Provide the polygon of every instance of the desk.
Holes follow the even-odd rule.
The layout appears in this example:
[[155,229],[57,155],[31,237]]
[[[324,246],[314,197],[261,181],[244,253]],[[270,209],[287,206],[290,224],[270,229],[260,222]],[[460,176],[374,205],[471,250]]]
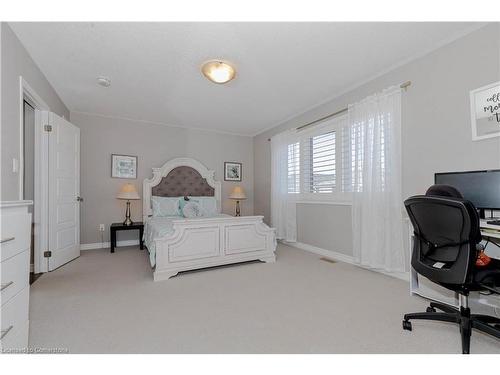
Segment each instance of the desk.
[[[487,224],[488,220],[484,219],[481,219],[480,222],[481,233],[483,237],[490,238],[495,238],[500,239],[500,227],[499,225],[495,225]],[[489,229],[496,231],[497,232],[490,231],[486,231]]]
[[[425,288],[420,285],[418,273],[410,265],[410,294],[413,295],[415,294],[428,299],[447,304],[452,306],[459,307],[457,296],[453,292],[441,287],[437,284],[431,283],[432,287]],[[483,295],[476,292],[471,292],[470,297],[470,303],[477,303],[496,308],[500,308],[500,295]],[[486,220],[481,220],[480,224],[482,237],[486,240],[500,244],[500,226],[491,225],[486,223]],[[410,261],[411,263],[411,254],[413,247],[413,227],[409,218],[405,218],[408,226],[409,240]],[[498,230],[498,233],[484,231],[483,229],[494,229]]]

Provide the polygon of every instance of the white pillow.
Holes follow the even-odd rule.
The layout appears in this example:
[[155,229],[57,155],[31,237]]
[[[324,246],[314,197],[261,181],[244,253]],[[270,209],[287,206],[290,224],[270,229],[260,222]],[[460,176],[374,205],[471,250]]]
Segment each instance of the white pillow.
[[192,218],[204,216],[203,214],[203,210],[200,204],[197,202],[191,200],[184,204],[182,211],[183,216],[187,218]]
[[215,197],[198,196],[196,197],[190,197],[193,199],[199,202],[201,206],[203,212],[203,216],[210,217],[212,217],[218,215],[217,202],[215,198]]
[[182,215],[179,211],[179,200],[183,197],[166,197],[152,196],[151,200],[153,216],[155,217],[178,216]]

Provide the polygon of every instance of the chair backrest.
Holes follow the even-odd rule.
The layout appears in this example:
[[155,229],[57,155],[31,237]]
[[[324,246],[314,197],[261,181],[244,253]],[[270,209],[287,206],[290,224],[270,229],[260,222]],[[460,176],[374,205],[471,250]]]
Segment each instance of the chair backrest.
[[416,271],[436,283],[451,285],[463,285],[472,282],[472,271],[476,258],[476,243],[480,240],[479,221],[477,211],[472,203],[466,200],[449,196],[426,195],[410,197],[404,203],[409,216],[414,228],[414,241],[411,264]]

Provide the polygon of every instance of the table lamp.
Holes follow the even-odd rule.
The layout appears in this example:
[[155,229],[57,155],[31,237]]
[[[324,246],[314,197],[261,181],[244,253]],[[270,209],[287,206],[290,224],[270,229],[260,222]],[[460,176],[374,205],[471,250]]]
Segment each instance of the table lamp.
[[240,213],[240,203],[239,205],[240,200],[244,200],[247,198],[244,191],[242,187],[238,186],[235,186],[229,197],[229,199],[236,200],[236,215],[234,216],[241,216]]
[[138,194],[134,185],[130,183],[126,183],[128,184],[123,185],[116,197],[117,199],[126,200],[127,200],[126,207],[126,217],[124,222],[122,223],[125,225],[132,225],[133,223],[131,219],[130,218],[130,200],[139,200],[140,198]]

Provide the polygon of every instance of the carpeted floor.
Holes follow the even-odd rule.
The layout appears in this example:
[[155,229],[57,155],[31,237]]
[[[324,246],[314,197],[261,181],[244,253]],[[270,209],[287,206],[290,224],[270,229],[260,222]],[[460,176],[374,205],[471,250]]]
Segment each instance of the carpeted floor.
[[[460,353],[461,349],[458,327],[447,323],[414,321],[412,333],[401,329],[401,318],[405,312],[424,311],[428,302],[418,297],[410,297],[406,282],[339,262],[334,263],[322,261],[320,257],[280,244],[277,254],[277,262],[273,264],[253,263],[182,274],[167,281],[154,283],[146,252],[134,247],[118,248],[114,255],[105,250],[83,251],[81,257],[53,272],[44,275],[31,286],[30,315],[30,347],[67,348],[70,353]],[[500,341],[480,333],[473,332],[471,353],[500,353]]]

